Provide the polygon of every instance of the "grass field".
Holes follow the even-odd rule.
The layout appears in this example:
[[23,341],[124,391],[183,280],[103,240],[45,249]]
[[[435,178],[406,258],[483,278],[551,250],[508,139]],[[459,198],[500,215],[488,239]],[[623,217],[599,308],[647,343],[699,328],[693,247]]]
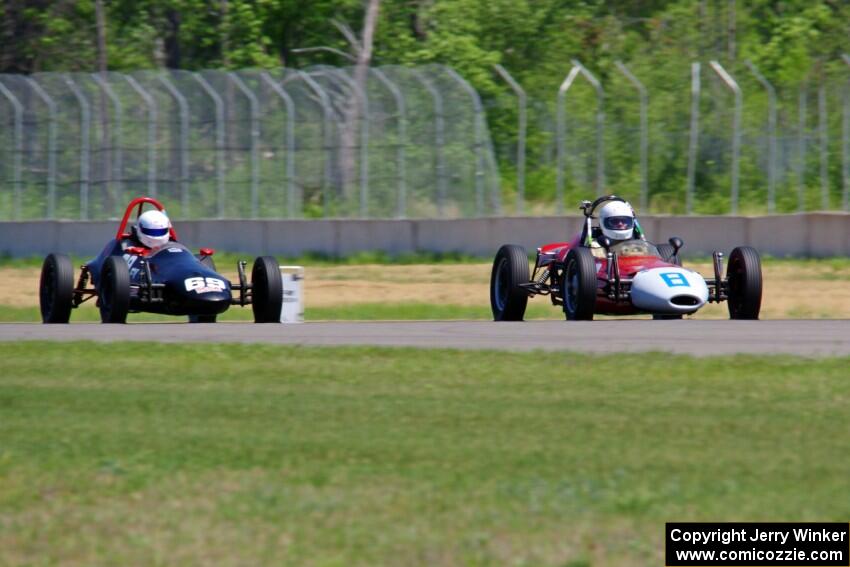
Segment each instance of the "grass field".
[[848,359],[658,357],[652,354],[602,358],[565,354],[307,348],[260,346],[0,343],[0,564],[147,565],[662,565],[664,521],[704,520],[847,521],[850,505],[845,495],[850,465]]

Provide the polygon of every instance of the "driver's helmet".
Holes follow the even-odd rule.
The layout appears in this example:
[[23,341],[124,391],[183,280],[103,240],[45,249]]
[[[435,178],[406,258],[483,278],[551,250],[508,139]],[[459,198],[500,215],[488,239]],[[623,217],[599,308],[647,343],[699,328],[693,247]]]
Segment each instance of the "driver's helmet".
[[149,210],[139,216],[137,224],[137,236],[141,243],[147,247],[153,249],[158,248],[168,243],[171,224],[169,219],[163,211],[155,210]]
[[635,223],[635,215],[631,205],[623,201],[611,201],[603,206],[600,210],[598,216],[600,228],[603,234],[613,240],[627,240],[633,238]]

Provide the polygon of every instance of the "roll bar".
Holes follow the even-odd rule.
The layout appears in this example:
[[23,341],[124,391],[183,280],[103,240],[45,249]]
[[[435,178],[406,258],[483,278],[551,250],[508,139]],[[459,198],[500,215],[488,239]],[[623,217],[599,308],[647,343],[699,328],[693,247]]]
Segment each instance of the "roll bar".
[[608,195],[597,198],[594,202],[583,200],[579,207],[583,212],[586,217],[590,218],[593,214],[599,205],[612,201],[618,201],[626,203],[628,202],[624,199],[613,195]]
[[[130,234],[126,230],[127,224],[134,208],[138,206],[136,217],[137,218],[141,215],[144,204],[150,204],[158,210],[164,212],[165,208],[160,202],[153,198],[149,197],[140,197],[134,199],[128,204],[116,234],[116,239],[120,240],[124,238],[129,238]],[[169,228],[170,240],[178,241],[177,234],[173,227]]]

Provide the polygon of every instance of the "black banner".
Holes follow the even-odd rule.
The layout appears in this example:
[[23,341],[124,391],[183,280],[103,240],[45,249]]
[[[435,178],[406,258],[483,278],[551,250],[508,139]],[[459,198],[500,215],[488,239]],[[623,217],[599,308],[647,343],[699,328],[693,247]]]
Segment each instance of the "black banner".
[[751,566],[796,566],[817,567],[850,566],[850,524],[846,523],[667,523],[665,538],[665,566],[670,567],[728,566],[746,567]]

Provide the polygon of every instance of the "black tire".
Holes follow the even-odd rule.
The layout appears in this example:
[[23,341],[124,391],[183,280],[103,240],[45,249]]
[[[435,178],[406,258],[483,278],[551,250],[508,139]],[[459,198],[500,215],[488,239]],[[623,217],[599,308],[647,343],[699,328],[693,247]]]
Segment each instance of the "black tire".
[[[217,319],[217,315],[213,314],[214,315],[188,315],[188,323],[216,323]],[[201,264],[213,271],[217,271],[214,259],[210,256],[197,256]]]
[[72,306],[74,286],[74,272],[72,263],[68,256],[61,254],[50,254],[44,260],[41,273],[39,288],[40,309],[43,323],[48,324],[65,324],[69,323]]
[[662,259],[667,262],[680,266],[682,265],[681,259],[679,257],[675,252],[675,250],[673,246],[664,242],[663,244],[657,244],[656,247]]
[[762,296],[762,275],[760,257],[758,253],[754,248],[745,246],[734,249],[729,256],[727,271],[727,302],[730,319],[744,319],[755,320],[759,318]]
[[491,272],[490,291],[491,310],[495,321],[522,321],[526,309],[529,296],[527,291],[520,287],[519,284],[528,283],[530,278],[528,257],[523,247],[509,244],[501,247],[496,254]]
[[102,323],[116,323],[121,324],[126,323],[130,300],[130,282],[128,266],[121,256],[108,256],[104,262],[101,271],[99,285],[99,306]]
[[586,248],[573,248],[567,254],[561,288],[565,315],[568,320],[592,320],[594,315],[597,292],[597,276],[595,260],[590,250]]
[[263,256],[256,259],[253,266],[251,278],[252,286],[252,308],[254,315],[255,323],[279,323],[282,305],[282,282],[279,265],[275,258],[268,256]]

